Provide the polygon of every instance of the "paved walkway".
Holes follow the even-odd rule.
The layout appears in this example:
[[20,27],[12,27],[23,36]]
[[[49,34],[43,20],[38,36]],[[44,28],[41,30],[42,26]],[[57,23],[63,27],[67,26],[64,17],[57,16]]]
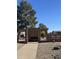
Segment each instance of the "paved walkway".
[[37,42],[32,42],[34,43],[30,42],[32,43],[28,42],[30,43],[26,44],[21,48],[17,51],[17,59],[36,59],[36,56],[38,44]]
[[26,44],[21,43],[17,43],[17,50],[18,50],[24,46]]

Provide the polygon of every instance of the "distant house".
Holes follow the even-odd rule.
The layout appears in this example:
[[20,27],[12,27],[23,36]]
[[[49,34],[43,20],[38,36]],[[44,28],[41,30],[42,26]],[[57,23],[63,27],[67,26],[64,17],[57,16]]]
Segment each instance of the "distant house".
[[48,33],[47,36],[48,41],[55,41],[60,42],[61,40],[61,31],[55,31]]

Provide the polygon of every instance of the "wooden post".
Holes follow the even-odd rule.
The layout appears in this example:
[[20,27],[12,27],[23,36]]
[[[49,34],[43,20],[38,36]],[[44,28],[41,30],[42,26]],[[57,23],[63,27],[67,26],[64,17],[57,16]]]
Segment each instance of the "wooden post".
[[25,28],[25,43],[27,43],[27,30]]

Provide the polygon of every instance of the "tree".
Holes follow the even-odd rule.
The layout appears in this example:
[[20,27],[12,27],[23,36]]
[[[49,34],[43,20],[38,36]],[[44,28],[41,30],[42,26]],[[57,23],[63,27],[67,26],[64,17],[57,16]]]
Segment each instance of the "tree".
[[[47,29],[46,25],[45,25],[41,23],[39,25],[40,30],[41,29]],[[41,37],[45,38],[44,37],[46,36],[46,32],[45,31],[41,31]]]
[[[18,22],[17,22],[17,25],[18,25],[17,27],[23,28],[26,27],[27,25],[30,25],[31,28],[34,28],[36,24],[38,23],[36,20],[35,14],[37,13],[33,10],[33,8],[32,8],[31,4],[28,3],[28,4],[26,0],[22,0],[19,5],[17,5],[17,20]],[[19,21],[18,21],[19,20]]]
[[39,28],[43,29],[47,29],[46,25],[45,25],[41,23],[39,24]]

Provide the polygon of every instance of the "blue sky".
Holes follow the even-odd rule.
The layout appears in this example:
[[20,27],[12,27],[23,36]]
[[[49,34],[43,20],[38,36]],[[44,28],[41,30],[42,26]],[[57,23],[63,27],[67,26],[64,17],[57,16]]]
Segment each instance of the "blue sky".
[[[48,32],[54,31],[58,31],[61,30],[61,0],[27,0],[32,6],[33,8],[36,12],[37,21],[40,22],[36,25],[38,28],[38,24],[41,23],[45,24],[49,29],[48,28]],[[18,3],[22,0],[17,0],[17,4],[20,4]]]

